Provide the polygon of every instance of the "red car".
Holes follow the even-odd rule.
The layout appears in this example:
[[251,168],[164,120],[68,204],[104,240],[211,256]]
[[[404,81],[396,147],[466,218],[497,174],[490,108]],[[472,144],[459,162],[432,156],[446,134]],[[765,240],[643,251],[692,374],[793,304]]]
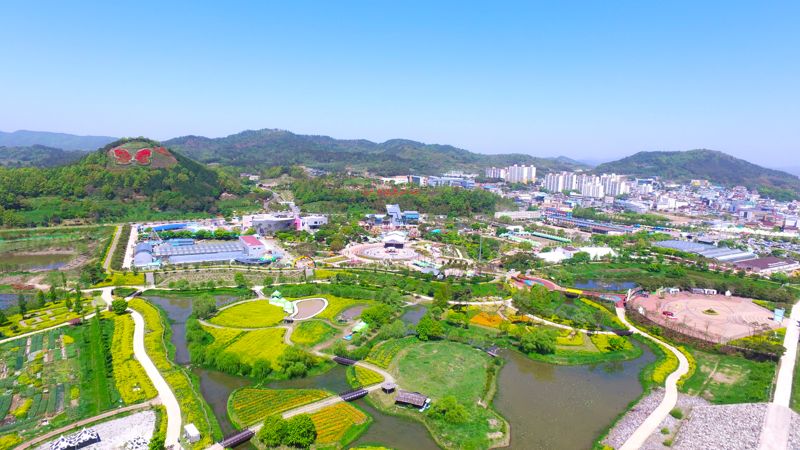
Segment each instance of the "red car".
[[663,311],[662,314],[667,317],[670,318],[675,318],[675,316],[673,312],[669,311]]

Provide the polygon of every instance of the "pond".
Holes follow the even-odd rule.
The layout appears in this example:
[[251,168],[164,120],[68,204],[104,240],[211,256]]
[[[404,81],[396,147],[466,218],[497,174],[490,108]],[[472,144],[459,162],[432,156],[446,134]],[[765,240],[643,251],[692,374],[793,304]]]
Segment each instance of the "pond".
[[400,450],[404,449],[425,450],[438,450],[439,448],[423,424],[409,419],[390,415],[381,412],[373,407],[363,399],[355,401],[358,406],[372,417],[373,421],[366,432],[349,446],[354,447],[371,444]]
[[408,326],[416,326],[421,319],[426,313],[428,309],[426,306],[418,305],[406,308],[405,311],[401,317],[401,320]]
[[0,256],[0,270],[5,271],[43,271],[56,270],[64,266],[76,256],[70,253],[40,254],[27,254],[5,253]]
[[[18,302],[18,295],[20,294],[14,293],[0,293],[0,309],[6,309],[13,306],[16,306]],[[25,298],[29,304],[34,298],[32,295],[25,294]]]
[[605,291],[624,291],[635,288],[638,286],[635,282],[620,281],[614,282],[607,282],[600,280],[589,279],[589,280],[576,281],[573,286],[578,289],[596,290]]
[[502,355],[506,362],[498,378],[498,391],[493,403],[498,412],[508,420],[511,426],[511,448],[537,448],[560,449],[592,448],[594,441],[630,403],[643,392],[639,379],[639,372],[656,357],[643,345],[644,355],[637,360],[578,366],[560,366],[534,361],[515,351],[504,351]]

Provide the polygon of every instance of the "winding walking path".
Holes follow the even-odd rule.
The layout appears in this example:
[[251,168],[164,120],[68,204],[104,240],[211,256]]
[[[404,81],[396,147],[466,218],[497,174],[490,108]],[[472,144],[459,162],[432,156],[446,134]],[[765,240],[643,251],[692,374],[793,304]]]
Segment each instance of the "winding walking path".
[[678,368],[669,375],[665,382],[665,395],[661,402],[658,406],[645,420],[624,443],[619,450],[633,450],[641,448],[645,442],[658,428],[661,423],[675,406],[678,398],[677,382],[689,371],[689,363],[686,357],[678,350],[674,347],[648,334],[643,332],[628,322],[626,317],[624,308],[617,308],[617,317],[633,332],[653,341],[673,353],[678,359],[679,363]]

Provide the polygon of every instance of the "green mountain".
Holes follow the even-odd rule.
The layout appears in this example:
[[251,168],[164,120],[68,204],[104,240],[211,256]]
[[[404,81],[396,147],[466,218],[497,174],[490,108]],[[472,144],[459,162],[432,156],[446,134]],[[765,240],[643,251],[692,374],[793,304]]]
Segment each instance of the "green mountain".
[[106,136],[81,136],[63,133],[20,130],[12,132],[4,132],[0,131],[0,146],[13,147],[25,147],[39,145],[66,150],[75,150],[90,151],[96,149],[116,140],[117,138]]
[[67,164],[76,161],[86,154],[79,151],[66,151],[59,148],[48,147],[43,145],[21,146],[14,146],[10,147],[0,146],[0,166],[13,167],[52,167]]
[[410,140],[398,139],[377,143],[366,140],[339,140],[327,136],[299,135],[281,129],[250,130],[220,138],[210,138],[198,136],[186,136],[165,141],[166,145],[201,162],[235,166],[243,168],[260,168],[279,165],[303,165],[315,168],[335,171],[350,170],[366,170],[381,175],[414,174],[429,175],[438,174],[449,170],[480,171],[486,167],[516,164],[535,164],[541,171],[556,170],[568,170],[587,166],[565,158],[539,158],[522,154],[505,154],[491,155],[475,153],[448,145],[426,144]]
[[619,160],[598,165],[594,170],[598,173],[615,173],[641,177],[659,176],[663,179],[685,182],[694,179],[705,179],[724,186],[734,186],[739,185],[759,190],[760,194],[780,199],[795,198],[800,194],[800,178],[782,171],[762,167],[718,151],[700,149],[687,151],[671,151],[640,152]]
[[238,181],[185,156],[174,153],[157,142],[143,138],[118,140],[84,156],[78,161],[63,166],[48,168],[0,168],[0,218],[4,225],[27,225],[53,223],[72,218],[90,218],[106,220],[145,218],[167,213],[218,212],[217,202],[223,192],[242,193]]

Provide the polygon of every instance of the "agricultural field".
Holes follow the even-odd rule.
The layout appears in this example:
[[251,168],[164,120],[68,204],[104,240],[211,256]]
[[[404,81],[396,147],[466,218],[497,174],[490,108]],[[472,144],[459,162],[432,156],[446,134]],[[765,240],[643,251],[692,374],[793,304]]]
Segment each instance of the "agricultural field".
[[248,426],[261,421],[268,416],[285,412],[301,406],[321,400],[333,394],[322,390],[310,389],[290,389],[280,390],[246,387],[233,392],[228,400],[228,413],[233,423],[241,427]]
[[688,394],[700,396],[714,403],[721,404],[762,402],[770,400],[773,379],[775,375],[776,366],[774,362],[758,362],[749,360],[739,356],[724,355],[706,352],[694,349],[689,349],[690,354],[695,357],[697,367],[695,373],[683,383],[682,390]]
[[383,382],[385,378],[380,374],[367,368],[355,365],[348,367],[346,377],[347,375],[348,383],[353,387],[364,387]]
[[317,432],[317,439],[315,443],[318,447],[332,445],[339,447],[344,447],[358,437],[369,425],[371,421],[371,417],[356,407],[349,403],[338,403],[315,412],[310,415]]
[[231,306],[222,310],[208,322],[218,325],[233,328],[257,328],[270,327],[281,323],[286,315],[282,308],[272,305],[266,300],[261,300],[257,301],[249,301]]
[[204,331],[212,335],[214,342],[210,344],[206,352],[210,352],[215,353],[222,350],[244,332],[240,330],[229,328],[221,328],[202,326]]
[[[13,337],[18,335],[49,328],[79,317],[80,315],[71,310],[68,310],[64,301],[60,301],[55,303],[49,303],[44,307],[36,308],[32,305],[33,301],[28,300],[28,310],[25,315],[24,320],[18,312],[13,314],[7,314],[8,323],[0,327],[0,333],[5,337]],[[94,309],[91,305],[92,299],[85,297],[81,300],[84,311]]]
[[136,360],[133,354],[133,344],[134,322],[129,314],[114,316],[114,331],[111,349],[114,377],[117,389],[126,405],[136,403],[153,398],[158,394],[139,361]]
[[[5,393],[0,399],[0,434],[24,439],[124,404],[115,388],[109,351],[114,325],[113,320],[97,318],[77,327],[55,329],[0,344],[0,388]],[[48,419],[48,425],[40,425],[43,419]]]
[[165,320],[157,308],[143,299],[138,297],[129,301],[129,306],[142,314],[145,320],[145,348],[148,355],[172,389],[180,405],[182,418],[185,423],[194,423],[203,437],[191,448],[205,448],[221,437],[221,432],[215,418],[189,376],[182,368],[174,364],[168,357],[168,352],[165,344],[166,338]]
[[284,343],[284,335],[287,331],[282,328],[267,328],[265,329],[245,332],[239,337],[224,348],[223,352],[228,352],[236,354],[241,362],[252,365],[256,360],[263,359],[273,362],[273,367],[277,369],[275,362],[288,346]]
[[376,365],[385,369],[389,368],[390,365],[397,354],[402,350],[412,344],[418,342],[416,337],[411,336],[405,338],[386,341],[372,348],[366,359],[366,361]]
[[291,341],[295,344],[303,346],[313,346],[326,341],[334,336],[337,331],[335,328],[323,321],[317,320],[307,320],[299,322],[295,328],[291,336]]

